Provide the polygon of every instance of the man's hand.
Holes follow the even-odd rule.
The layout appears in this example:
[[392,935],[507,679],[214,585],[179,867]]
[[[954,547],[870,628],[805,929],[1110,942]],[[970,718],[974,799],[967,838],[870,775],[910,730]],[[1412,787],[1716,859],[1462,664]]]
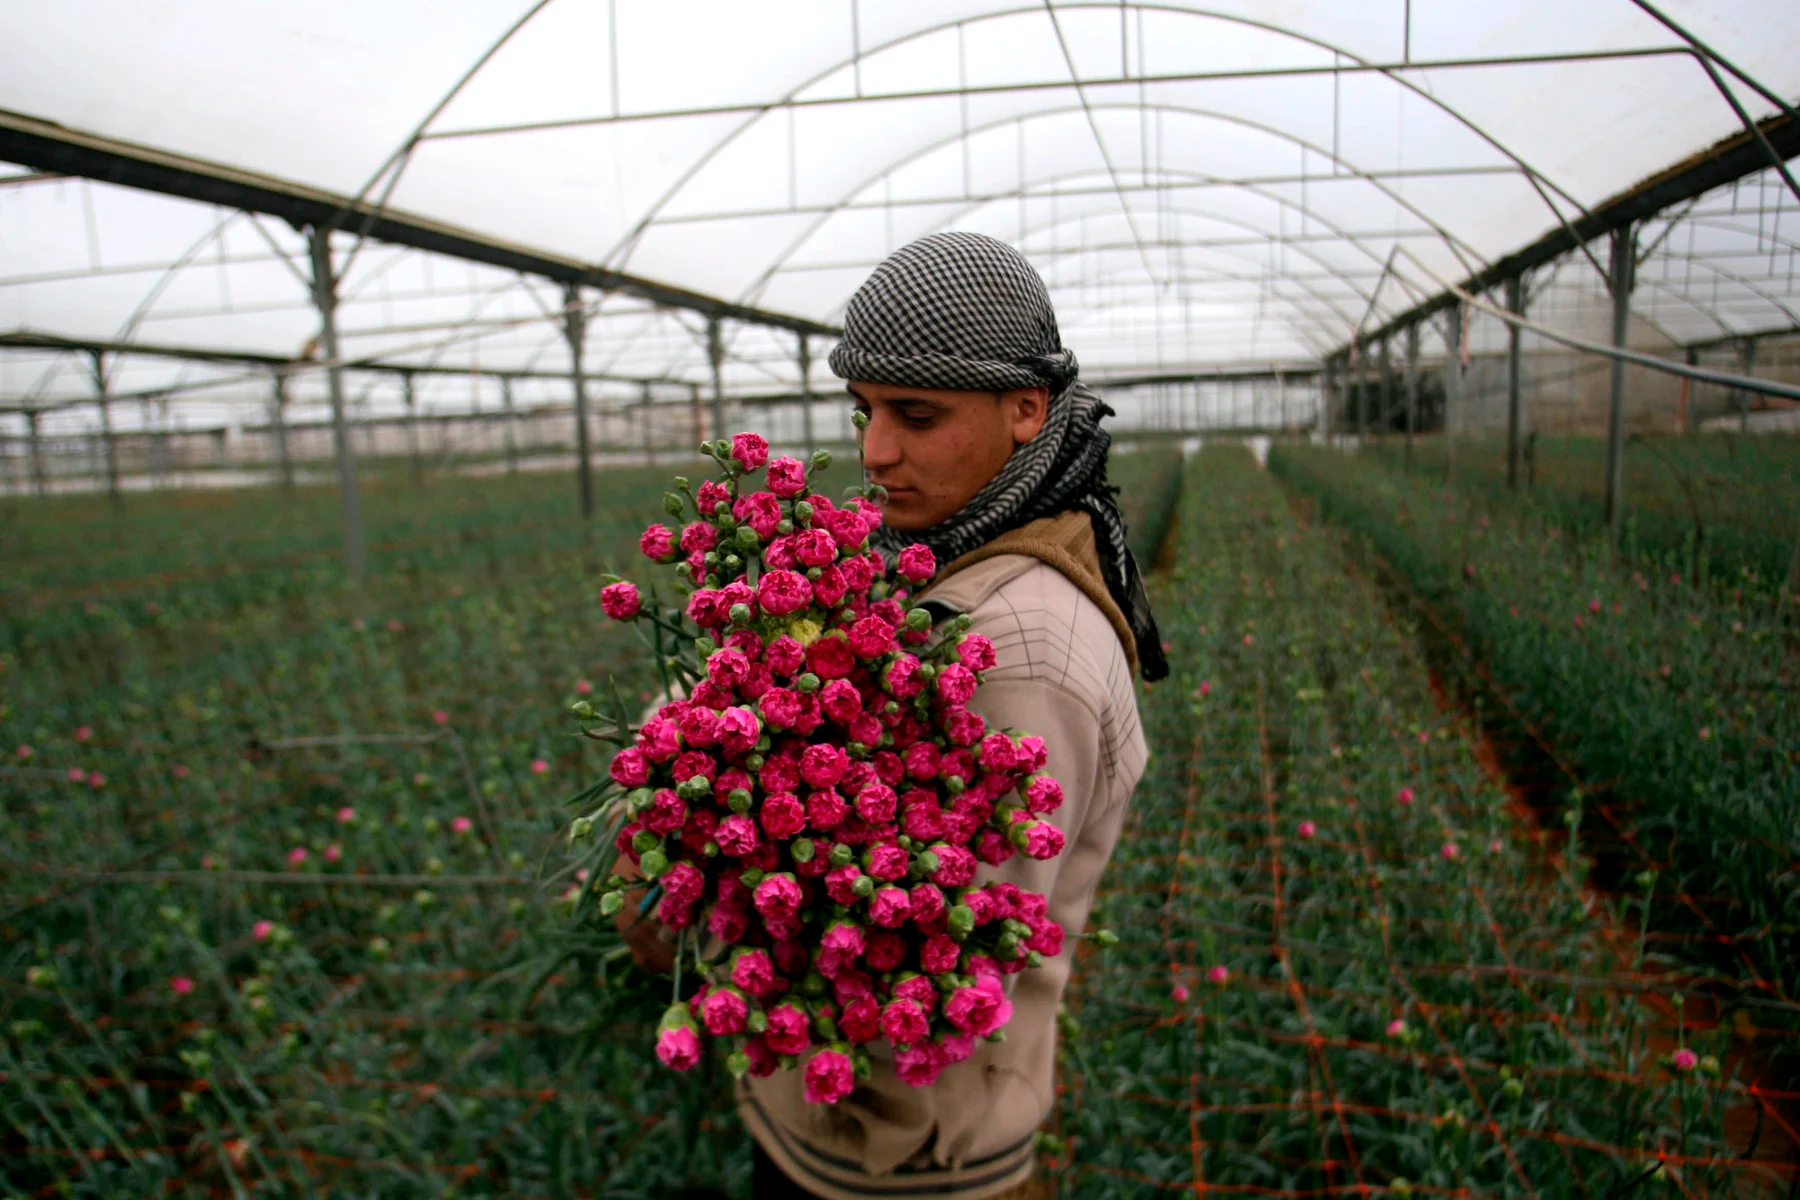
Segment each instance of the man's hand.
[[[612,918],[629,946],[634,962],[642,969],[653,974],[672,974],[675,963],[675,932],[650,913],[639,914],[639,908],[648,890],[640,887],[624,892],[626,903]],[[642,879],[637,864],[621,853],[614,866],[614,872],[629,880]]]

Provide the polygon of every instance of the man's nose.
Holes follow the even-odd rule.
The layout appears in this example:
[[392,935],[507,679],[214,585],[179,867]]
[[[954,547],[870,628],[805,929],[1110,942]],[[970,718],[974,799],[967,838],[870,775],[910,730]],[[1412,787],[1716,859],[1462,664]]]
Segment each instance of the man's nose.
[[894,419],[877,409],[871,412],[869,425],[862,432],[862,455],[866,469],[874,471],[898,465],[901,460],[900,446]]

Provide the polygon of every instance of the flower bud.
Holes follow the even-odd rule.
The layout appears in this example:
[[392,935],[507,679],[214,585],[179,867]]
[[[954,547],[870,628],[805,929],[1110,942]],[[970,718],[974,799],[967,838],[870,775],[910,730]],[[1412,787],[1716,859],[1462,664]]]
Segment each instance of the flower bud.
[[728,571],[735,572],[742,568],[743,560],[737,555],[728,553],[723,560],[723,564]]
[[585,700],[580,700],[571,705],[570,712],[580,720],[591,720],[596,714],[591,704]]
[[665,872],[670,865],[666,855],[660,848],[654,848],[641,855],[639,866],[646,879],[655,879]]
[[1093,936],[1097,944],[1103,949],[1107,949],[1117,945],[1119,940],[1116,934],[1108,929],[1103,929],[1096,932]]
[[599,901],[599,909],[604,916],[611,917],[620,911],[624,905],[624,895],[616,890],[602,895]]
[[749,1070],[750,1060],[748,1054],[741,1050],[737,1050],[728,1055],[726,1061],[727,1068],[734,1078],[740,1078]]
[[665,492],[663,498],[663,509],[672,516],[680,517],[683,512],[683,500],[678,494]]
[[728,610],[728,616],[733,625],[739,627],[747,626],[751,622],[753,615],[749,605],[740,602],[732,604]]
[[852,885],[852,891],[860,899],[866,899],[870,897],[875,889],[875,883],[873,876],[866,875],[859,875]]
[[920,872],[926,875],[934,874],[940,867],[940,860],[934,851],[926,850],[917,857],[916,864]]
[[791,535],[794,531],[795,526],[792,520],[784,517],[777,523],[776,530],[777,536],[786,536]]
[[759,1034],[765,1032],[767,1028],[767,1013],[760,1009],[754,1009],[747,1014],[746,1027],[748,1031],[754,1034]]
[[1011,961],[1019,956],[1019,940],[1016,935],[1009,932],[1002,935],[996,942],[995,955],[1000,961]]
[[642,787],[633,790],[626,796],[629,813],[634,817],[639,815],[653,804],[655,793],[653,789],[646,787]]
[[736,542],[743,550],[754,550],[760,545],[760,540],[755,529],[751,526],[745,525],[737,528],[735,535]]
[[1040,968],[1043,963],[1043,955],[1038,950],[1029,950],[1026,955],[1027,966],[1033,969]]
[[682,491],[688,490],[690,486],[690,482],[688,477],[678,475],[673,478],[673,482],[678,489]]
[[802,837],[794,840],[790,846],[790,853],[795,863],[806,863],[811,861],[815,852],[815,843],[809,838]]
[[759,753],[751,753],[745,757],[745,765],[746,769],[752,772],[757,772],[761,770],[766,762],[765,756]]
[[703,775],[695,775],[677,785],[676,792],[683,800],[692,801],[702,799],[712,791],[712,783]]
[[718,856],[720,849],[716,841],[709,840],[703,844],[701,852],[703,858],[713,858]]
[[[737,522],[727,509],[716,518],[716,524],[721,533],[731,533],[737,529]],[[724,502],[720,502],[719,508],[724,508]]]
[[795,681],[795,688],[802,693],[814,693],[821,687],[821,681],[817,675],[809,671],[801,674]]
[[633,834],[632,847],[635,852],[641,855],[652,849],[659,848],[661,844],[661,838],[651,830],[642,829]]
[[827,982],[822,975],[815,971],[811,971],[800,982],[799,989],[803,994],[815,996],[824,994],[827,990]]
[[828,468],[833,461],[831,453],[827,450],[820,449],[814,452],[811,462],[814,470],[823,470]]
[[752,806],[752,796],[747,790],[740,788],[731,790],[727,797],[727,805],[733,813],[747,813]]
[[731,507],[729,501],[721,500],[714,504],[714,516],[724,517],[729,515],[731,511]]
[[593,818],[584,816],[575,819],[571,824],[569,836],[572,842],[583,840],[592,834]]
[[974,926],[974,917],[972,909],[964,904],[958,904],[950,909],[947,920],[948,928],[952,937],[959,940],[969,934]]
[[753,888],[765,878],[765,873],[760,869],[753,867],[748,867],[741,872],[741,881],[747,887]]
[[800,500],[794,504],[794,517],[796,521],[805,521],[810,520],[814,512],[814,508],[808,501]]
[[851,420],[854,427],[859,430],[866,429],[870,422],[870,418],[868,414],[860,410],[856,410],[852,414]]
[[906,615],[905,624],[907,628],[915,632],[923,631],[931,627],[931,615],[924,607],[914,607]]
[[959,795],[965,790],[967,785],[962,776],[958,775],[945,775],[941,777],[941,781],[946,790],[953,796]]
[[821,568],[815,566],[807,568],[805,574],[807,579],[812,582],[816,582],[821,578],[823,573]]
[[853,849],[848,845],[840,842],[834,844],[828,855],[828,860],[833,867],[842,867],[850,864],[854,855]]

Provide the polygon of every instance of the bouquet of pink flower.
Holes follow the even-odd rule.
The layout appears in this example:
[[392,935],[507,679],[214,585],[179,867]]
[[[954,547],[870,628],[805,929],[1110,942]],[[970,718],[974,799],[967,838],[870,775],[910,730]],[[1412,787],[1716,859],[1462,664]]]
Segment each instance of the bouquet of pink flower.
[[[1065,931],[1047,915],[1047,898],[1001,881],[975,887],[977,863],[999,864],[1018,852],[1043,860],[1061,851],[1064,834],[1044,817],[1063,801],[1040,738],[991,729],[967,705],[996,653],[962,613],[913,595],[937,570],[927,547],[907,547],[892,571],[868,542],[881,517],[866,488],[852,488],[842,507],[812,490],[813,475],[829,466],[830,454],[769,460],[764,438],[743,433],[701,447],[719,465],[718,477],[665,494],[665,507],[684,527],[649,526],[639,544],[651,561],[674,564],[685,606],[665,609],[631,583],[609,577],[600,599],[610,617],[637,623],[674,697],[636,726],[619,706],[606,729],[588,701],[574,706],[589,735],[619,744],[608,779],[577,799],[598,806],[572,823],[571,840],[593,844],[578,861],[577,905],[610,917],[624,908],[627,892],[650,886],[641,909],[677,931],[675,999],[660,1021],[656,1055],[672,1069],[692,1069],[709,1039],[735,1074],[766,1075],[804,1060],[807,1099],[834,1104],[871,1070],[866,1046],[885,1037],[901,1079],[922,1087],[1001,1030],[1012,1012],[1000,979],[1060,953]],[[691,953],[704,981],[690,999],[680,1000],[681,963]],[[744,490],[745,476],[766,466],[766,490]],[[614,873],[620,855],[635,864],[640,880]]]

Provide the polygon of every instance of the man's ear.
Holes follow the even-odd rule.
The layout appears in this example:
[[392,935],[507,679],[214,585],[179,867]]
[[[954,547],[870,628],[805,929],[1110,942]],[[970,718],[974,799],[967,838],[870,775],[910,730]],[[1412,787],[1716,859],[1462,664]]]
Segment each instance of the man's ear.
[[1023,444],[1031,441],[1041,430],[1047,418],[1050,395],[1048,388],[1044,386],[1015,389],[1004,394],[1012,409],[1012,434],[1015,444]]

